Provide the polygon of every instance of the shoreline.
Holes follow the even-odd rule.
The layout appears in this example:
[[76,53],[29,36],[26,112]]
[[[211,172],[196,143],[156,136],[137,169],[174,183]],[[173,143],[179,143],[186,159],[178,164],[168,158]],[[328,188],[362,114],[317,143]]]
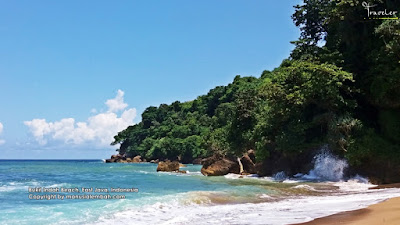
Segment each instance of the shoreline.
[[394,197],[378,203],[371,205],[366,208],[361,209],[352,211],[348,211],[335,214],[325,217],[318,218],[308,222],[297,224],[298,225],[332,225],[341,224],[364,225],[377,225],[381,224],[390,225],[400,224],[400,197]]
[[[22,218],[19,210],[9,212],[6,207],[0,210],[0,217],[6,219],[10,224],[31,223],[68,223],[113,225],[114,224],[129,224],[133,223],[138,225],[157,224],[219,224],[223,225],[238,224],[295,224],[345,211],[360,209],[393,197],[400,197],[400,189],[390,188],[378,190],[367,190],[372,186],[356,179],[348,182],[303,182],[299,180],[294,182],[276,181],[272,178],[262,179],[252,177],[237,179],[241,175],[232,174],[228,176],[210,177],[206,178],[199,173],[200,165],[188,165],[187,170],[195,172],[194,176],[183,175],[169,172],[158,174],[155,170],[156,165],[148,163],[116,166],[100,162],[88,163],[83,161],[73,162],[66,163],[48,162],[31,162],[7,163],[10,171],[20,171],[22,167],[27,175],[43,171],[49,171],[50,179],[47,173],[35,180],[29,180],[19,181],[18,177],[12,180],[7,180],[2,184],[10,188],[1,188],[0,192],[13,197],[8,201],[11,206],[19,204],[19,197],[28,191],[27,187],[47,187],[51,188],[74,187],[81,187],[87,182],[73,182],[82,178],[80,173],[85,173],[93,178],[90,187],[102,187],[106,188],[117,187],[125,188],[134,186],[140,188],[140,195],[132,193],[126,193],[126,201],[96,201],[92,203],[83,200],[63,201],[62,209],[51,204],[42,204],[41,208],[37,209],[35,204],[27,204],[26,208],[30,213]],[[43,210],[55,217],[37,216]],[[63,180],[55,179],[60,175],[60,171],[66,171],[62,173]],[[25,198],[24,202],[30,203],[30,199]],[[115,176],[116,172],[120,175],[118,180]],[[86,207],[87,211],[79,210]],[[387,185],[379,187],[390,187]]]

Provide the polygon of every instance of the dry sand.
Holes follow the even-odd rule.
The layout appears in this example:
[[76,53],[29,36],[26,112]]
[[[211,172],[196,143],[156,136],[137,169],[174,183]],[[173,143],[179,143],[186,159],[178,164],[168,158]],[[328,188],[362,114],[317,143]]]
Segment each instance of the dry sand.
[[373,205],[369,206],[368,208],[352,211],[340,213],[326,217],[316,219],[312,221],[306,223],[302,223],[302,225],[335,225],[340,224],[363,225],[382,225],[380,224],[389,225],[400,225],[400,198],[393,198],[386,201]]

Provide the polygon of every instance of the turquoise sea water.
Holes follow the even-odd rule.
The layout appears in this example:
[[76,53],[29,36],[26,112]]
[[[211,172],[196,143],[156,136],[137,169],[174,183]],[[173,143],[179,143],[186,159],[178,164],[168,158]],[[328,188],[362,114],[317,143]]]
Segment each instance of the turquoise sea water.
[[[284,181],[271,178],[255,178],[249,177],[241,180],[238,175],[228,175],[224,177],[205,177],[200,174],[201,165],[190,165],[181,169],[188,170],[187,174],[168,173],[156,172],[157,164],[143,163],[133,164],[105,163],[101,160],[0,160],[0,224],[162,224],[208,224],[212,223],[227,224],[235,223],[244,224],[281,224],[306,221],[315,217],[315,209],[309,208],[312,213],[306,210],[308,203],[320,198],[321,204],[326,200],[330,202],[334,199],[354,199],[355,204],[351,209],[370,204],[400,194],[397,189],[389,192],[374,192],[366,191],[366,186],[357,182],[314,182],[289,179]],[[65,193],[60,192],[46,193],[42,192],[30,193],[29,189],[34,187],[57,188],[108,188],[137,188],[139,192],[109,193]],[[85,199],[43,200],[29,199],[30,194],[36,195],[55,194],[69,195],[74,194],[115,194],[124,195],[126,199]],[[239,213],[247,214],[254,213],[252,222],[243,221],[247,217],[238,217]],[[278,208],[285,206],[294,211],[291,215],[282,214],[280,219],[279,215],[289,210]],[[332,213],[347,209],[336,204]],[[362,197],[364,202],[357,201],[365,193],[374,197],[368,198]],[[300,212],[295,205],[304,203]],[[279,220],[268,219],[271,215]],[[286,218],[293,214],[294,218]],[[235,214],[236,209],[240,210]]]
[[[8,224],[32,224],[63,223],[74,223],[78,224],[96,221],[100,216],[122,210],[128,206],[134,205],[138,206],[152,204],[163,200],[162,196],[171,196],[175,194],[193,191],[224,191],[230,186],[223,182],[215,182],[211,179],[206,179],[199,173],[201,166],[195,165],[189,165],[185,168],[190,174],[160,173],[155,172],[157,165],[148,163],[134,164],[107,164],[100,160],[25,160],[21,161],[3,160],[0,163],[0,221],[4,221]],[[100,200],[75,199],[53,200],[41,200],[29,199],[29,194],[41,195],[58,193],[31,193],[27,190],[34,187],[59,188],[91,187],[96,188],[138,188],[138,193],[113,193],[127,196],[125,200],[114,199]],[[84,193],[65,193],[57,192],[61,194],[86,194]],[[248,186],[256,191],[256,187]],[[107,194],[107,193],[92,193],[91,194]]]

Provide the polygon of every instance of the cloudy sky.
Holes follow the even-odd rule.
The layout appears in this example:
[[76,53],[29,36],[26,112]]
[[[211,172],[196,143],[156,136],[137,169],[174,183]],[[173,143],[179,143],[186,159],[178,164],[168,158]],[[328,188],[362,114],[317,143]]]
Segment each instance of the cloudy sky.
[[79,1],[75,0],[63,1],[21,1],[0,1],[0,159],[78,159],[82,158],[93,159],[105,158],[115,152],[115,146],[110,146],[113,136],[128,126],[140,121],[143,110],[148,106],[190,100],[218,85],[227,85],[237,74],[259,76],[263,70],[276,68],[283,59],[287,57],[293,47],[289,42],[299,37],[299,31],[293,24],[290,17],[293,11],[294,0],[272,1],[258,0],[250,1],[222,0],[188,1],[184,0],[152,1]]

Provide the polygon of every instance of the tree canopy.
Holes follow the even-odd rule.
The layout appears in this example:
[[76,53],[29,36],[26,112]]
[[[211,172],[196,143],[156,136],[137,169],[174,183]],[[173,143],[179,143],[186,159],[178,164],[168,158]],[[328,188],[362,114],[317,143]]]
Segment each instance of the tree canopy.
[[[114,138],[113,145],[120,144],[118,151],[122,154],[140,155],[149,159],[172,159],[179,158],[184,162],[189,162],[198,157],[205,157],[213,154],[234,155],[238,156],[250,149],[255,149],[258,160],[267,158],[276,151],[297,154],[327,144],[338,154],[347,157],[352,165],[366,164],[372,160],[398,163],[400,158],[400,19],[390,19],[368,18],[360,0],[304,0],[303,4],[294,6],[295,10],[292,19],[301,31],[300,38],[292,43],[296,46],[288,59],[283,60],[282,64],[272,71],[264,71],[259,78],[235,76],[234,81],[226,86],[219,86],[192,101],[184,102],[177,101],[169,105],[163,104],[157,107],[150,106],[142,113],[142,121],[118,133]],[[400,2],[393,0],[376,0],[376,9],[384,9],[400,11]]]

